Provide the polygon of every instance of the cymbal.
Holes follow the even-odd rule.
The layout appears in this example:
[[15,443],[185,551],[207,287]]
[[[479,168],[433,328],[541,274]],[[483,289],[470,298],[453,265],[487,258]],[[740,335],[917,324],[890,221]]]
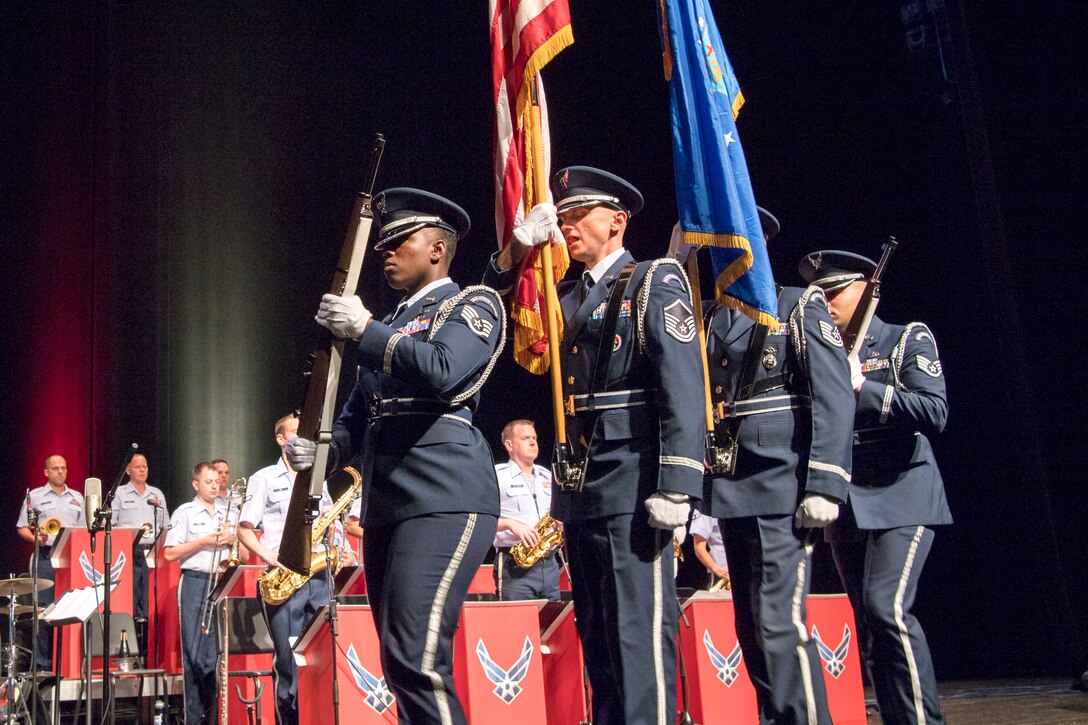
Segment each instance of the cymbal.
[[[14,609],[14,613],[17,617],[22,615],[31,613],[34,611],[34,607],[30,605],[16,605]],[[0,609],[0,616],[8,616],[11,610],[9,606],[6,602]]]
[[[20,578],[12,578],[0,580],[0,596],[23,595],[33,592],[34,588],[34,579],[29,577],[22,577]],[[37,588],[39,592],[52,588],[54,583],[50,580],[42,579],[37,579]]]

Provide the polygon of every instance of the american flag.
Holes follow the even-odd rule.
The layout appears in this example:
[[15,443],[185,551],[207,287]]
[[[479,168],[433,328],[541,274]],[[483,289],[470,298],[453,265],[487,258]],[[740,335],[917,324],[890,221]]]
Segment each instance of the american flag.
[[[540,134],[544,179],[550,175],[550,148],[546,104],[538,73],[552,58],[573,42],[568,0],[490,0],[490,33],[493,69],[493,86],[496,120],[494,139],[494,167],[496,178],[496,225],[499,247],[504,249],[511,241],[514,227],[534,205],[551,199],[535,199],[533,186],[532,116],[530,110],[534,77],[540,109]],[[511,314],[515,329],[514,346],[515,361],[530,372],[541,374],[548,370],[546,319],[544,315],[543,276],[539,254],[534,250],[527,258],[515,288]],[[556,280],[561,279],[570,263],[565,244],[553,246],[553,266]]]

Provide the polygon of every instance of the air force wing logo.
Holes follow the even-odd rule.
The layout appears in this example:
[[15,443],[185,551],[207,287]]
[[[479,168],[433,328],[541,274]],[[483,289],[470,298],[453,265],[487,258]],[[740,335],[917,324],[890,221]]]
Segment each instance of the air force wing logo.
[[482,639],[478,640],[476,651],[486,676],[495,686],[493,693],[508,705],[514,701],[523,690],[519,684],[527,674],[534,648],[528,637],[526,637],[521,654],[511,667],[507,670],[498,665],[490,656]]
[[851,637],[851,632],[848,625],[844,624],[843,636],[840,642],[833,650],[824,643],[820,637],[816,626],[812,626],[812,636],[816,641],[819,654],[825,665],[827,672],[837,679],[845,670],[845,660],[848,654]]
[[380,715],[393,706],[395,698],[389,689],[385,677],[378,678],[366,670],[356,652],[354,644],[350,644],[347,654],[347,658],[355,684],[365,696],[364,702]]
[[[79,562],[85,577],[94,586],[98,586],[104,584],[105,575],[93,567],[87,556],[86,551],[80,553]],[[120,576],[127,562],[124,552],[121,552],[118,557],[110,572],[111,578],[111,590],[121,583]]]
[[742,652],[738,641],[728,656],[722,655],[716,648],[713,643],[708,630],[704,630],[703,643],[713,665],[717,670],[717,678],[727,686],[731,686],[738,676],[738,668],[742,659]]
[[939,378],[943,371],[941,363],[939,359],[931,360],[922,355],[917,355],[916,359],[918,368],[927,375],[934,378]]
[[678,299],[663,308],[665,332],[681,343],[689,343],[694,340],[696,332],[694,317],[692,311],[683,300]]
[[489,336],[493,328],[493,323],[483,318],[480,314],[474,307],[466,305],[462,307],[460,315],[475,334],[486,340]]

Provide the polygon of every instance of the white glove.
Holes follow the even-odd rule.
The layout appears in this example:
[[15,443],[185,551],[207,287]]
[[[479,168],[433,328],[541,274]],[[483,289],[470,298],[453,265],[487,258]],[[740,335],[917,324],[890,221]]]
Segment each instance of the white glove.
[[861,364],[858,355],[848,355],[848,359],[850,374],[852,388],[856,391],[860,391],[865,379],[861,368]]
[[315,320],[339,338],[356,340],[361,337],[372,316],[357,296],[343,297],[331,294],[324,294]]
[[513,231],[514,240],[519,244],[528,249],[544,244],[552,240],[562,240],[562,234],[560,230],[555,206],[551,203],[543,202],[533,207],[520,224]]
[[645,500],[644,505],[649,514],[649,525],[654,528],[670,531],[686,523],[690,513],[690,506],[689,497],[684,494],[659,491]]
[[285,448],[285,452],[288,462],[293,470],[298,471],[302,471],[310,469],[313,465],[315,458],[317,446],[315,442],[301,437],[296,436],[287,441]]
[[838,502],[819,493],[811,493],[805,495],[797,509],[794,519],[797,528],[823,528],[836,520],[839,515],[840,510]]

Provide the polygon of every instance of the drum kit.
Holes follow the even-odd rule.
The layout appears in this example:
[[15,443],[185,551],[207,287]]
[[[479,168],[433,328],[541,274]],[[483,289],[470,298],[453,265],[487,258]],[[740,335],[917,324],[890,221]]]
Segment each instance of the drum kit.
[[[16,723],[22,717],[26,717],[26,722],[31,722],[24,694],[26,673],[16,674],[17,653],[20,648],[16,643],[15,623],[18,617],[34,613],[38,608],[32,604],[18,603],[16,598],[32,595],[36,588],[38,592],[49,589],[54,585],[51,581],[27,577],[0,579],[0,611],[8,616],[8,644],[6,653],[7,667],[6,676],[0,685],[0,717],[4,723]],[[34,648],[37,644],[32,641],[29,655],[32,662],[35,656]]]

